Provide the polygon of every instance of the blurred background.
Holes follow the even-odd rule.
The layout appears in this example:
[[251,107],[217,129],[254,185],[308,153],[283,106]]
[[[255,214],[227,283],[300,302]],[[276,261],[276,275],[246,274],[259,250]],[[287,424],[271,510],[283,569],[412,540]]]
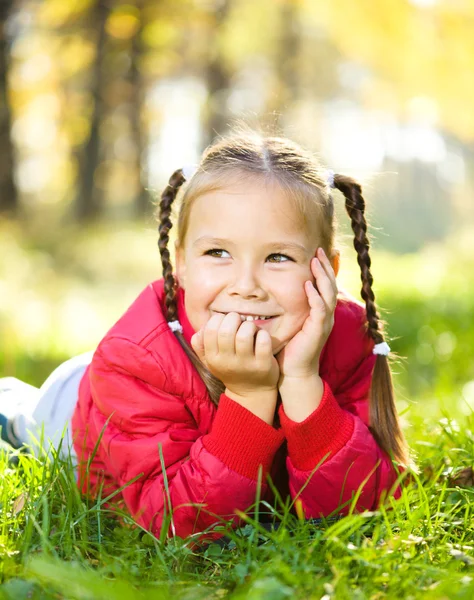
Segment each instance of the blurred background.
[[[371,230],[374,287],[393,349],[401,358],[395,366],[399,405],[409,424],[410,414],[471,413],[474,403],[474,363],[471,349],[474,337],[474,76],[474,0],[51,0],[0,0],[0,375],[14,375],[38,386],[60,361],[94,347],[147,283],[162,276],[152,207],[174,169],[196,161],[207,144],[238,121],[291,138],[313,151],[333,170],[358,177],[363,182]],[[339,283],[359,298],[359,274],[342,199],[337,195],[343,265]]]

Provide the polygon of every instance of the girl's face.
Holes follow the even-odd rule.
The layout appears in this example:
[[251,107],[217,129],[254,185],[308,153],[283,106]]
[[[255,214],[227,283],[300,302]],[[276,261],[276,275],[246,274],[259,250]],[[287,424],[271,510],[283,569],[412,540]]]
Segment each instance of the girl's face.
[[[188,318],[195,331],[203,327],[214,314],[236,312],[242,315],[265,316],[273,318],[256,321],[257,327],[266,329],[271,334],[273,354],[277,354],[298,332],[309,314],[309,306],[303,283],[307,280],[315,281],[310,270],[310,262],[320,244],[316,224],[306,223],[299,217],[295,217],[293,206],[279,186],[255,180],[245,182],[245,191],[239,185],[231,185],[225,189],[206,193],[197,198],[192,206],[184,248],[176,248],[176,270],[179,284],[185,291],[185,306]],[[336,250],[331,261],[337,275],[340,254]]]

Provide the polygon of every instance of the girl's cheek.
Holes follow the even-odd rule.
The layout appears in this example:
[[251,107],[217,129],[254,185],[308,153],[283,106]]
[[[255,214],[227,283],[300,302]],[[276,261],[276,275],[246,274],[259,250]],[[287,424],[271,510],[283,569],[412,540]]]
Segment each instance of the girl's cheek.
[[219,287],[223,283],[225,282],[225,274],[217,269],[209,270],[211,269],[202,269],[200,272],[196,274],[198,278],[198,284],[205,294],[207,290],[212,291]]

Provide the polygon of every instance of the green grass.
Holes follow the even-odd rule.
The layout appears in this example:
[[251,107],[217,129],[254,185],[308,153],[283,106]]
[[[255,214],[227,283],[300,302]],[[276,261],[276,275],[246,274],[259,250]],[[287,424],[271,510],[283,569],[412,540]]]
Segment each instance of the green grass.
[[224,548],[217,544],[193,546],[190,539],[171,538],[167,541],[154,538],[122,514],[122,523],[103,507],[104,501],[87,499],[78,493],[71,464],[55,455],[52,460],[14,452],[20,462],[15,466],[9,464],[7,451],[0,452],[0,598],[102,598],[106,599],[147,598],[252,598],[259,599],[302,598],[473,598],[474,592],[473,487],[460,486],[460,471],[472,465],[474,460],[473,415],[459,423],[447,418],[438,423],[417,423],[420,429],[412,443],[419,453],[420,475],[404,487],[402,498],[377,511],[355,514],[317,526],[297,519],[284,508],[261,507],[274,513],[276,522],[283,521],[284,525],[272,532],[263,529],[255,518],[246,515],[246,524],[234,532],[227,526],[228,545]]
[[[471,355],[474,336],[474,236],[469,232],[438,246],[432,246],[415,255],[399,256],[373,251],[373,263],[376,297],[383,309],[392,349],[404,358],[395,365],[398,405],[409,444],[414,450],[421,471],[387,510],[345,517],[339,521],[316,526],[298,520],[282,508],[274,516],[286,524],[277,531],[267,532],[251,517],[239,531],[228,530],[229,546],[192,547],[191,540],[158,540],[135,525],[125,513],[118,519],[99,502],[79,495],[70,464],[56,456],[53,461],[17,453],[18,465],[11,464],[8,453],[0,450],[0,599],[45,598],[134,598],[249,598],[253,599],[316,598],[474,598],[473,476],[474,456],[474,362]],[[115,232],[105,225],[86,232],[68,230],[48,237],[11,223],[0,223],[0,255],[9,259],[0,263],[0,375],[14,375],[38,386],[55,366],[70,356],[92,348],[147,283],[161,274],[154,232],[134,225]],[[360,282],[350,246],[345,251],[340,281],[357,297]]]

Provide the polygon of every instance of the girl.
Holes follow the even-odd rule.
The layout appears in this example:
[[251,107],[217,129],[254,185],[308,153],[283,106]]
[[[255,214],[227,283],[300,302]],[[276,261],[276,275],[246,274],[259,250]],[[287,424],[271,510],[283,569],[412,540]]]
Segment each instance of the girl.
[[[161,196],[159,242],[164,278],[149,285],[103,339],[92,356],[63,364],[64,374],[51,376],[57,389],[45,403],[73,411],[71,435],[74,439],[80,490],[106,496],[135,479],[119,496],[134,519],[158,536],[166,513],[173,509],[171,532],[182,537],[204,530],[222,518],[238,522],[235,510],[245,511],[255,500],[260,468],[262,472],[261,497],[271,503],[274,498],[267,474],[283,498],[299,496],[301,512],[309,519],[356,510],[375,509],[387,494],[401,495],[392,458],[402,467],[409,463],[408,451],[397,417],[387,356],[389,348],[384,339],[374,299],[364,203],[360,185],[348,177],[325,172],[311,154],[287,139],[241,133],[221,139],[206,150],[194,174],[178,168]],[[341,191],[351,220],[365,306],[336,289],[339,253],[335,246],[335,220],[331,187]],[[177,224],[176,275],[172,268],[168,246],[173,201],[185,183]],[[60,418],[50,430],[65,424]]]

